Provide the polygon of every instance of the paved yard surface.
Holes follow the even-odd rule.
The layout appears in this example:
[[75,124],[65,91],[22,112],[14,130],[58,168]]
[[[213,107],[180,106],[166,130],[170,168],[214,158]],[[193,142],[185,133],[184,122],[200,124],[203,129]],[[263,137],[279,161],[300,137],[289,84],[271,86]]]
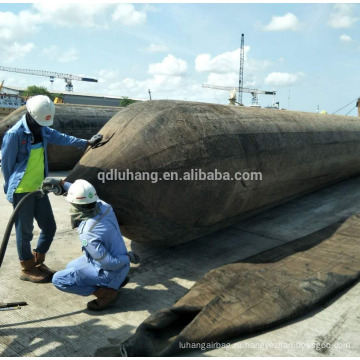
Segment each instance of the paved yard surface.
[[[86,311],[86,303],[91,297],[87,298],[59,292],[52,284],[33,284],[19,280],[19,264],[16,253],[14,232],[11,237],[3,265],[0,271],[0,302],[26,301],[29,305],[17,310],[0,312],[0,356],[92,356],[97,348],[115,345],[129,337],[146,317],[161,308],[170,306],[178,299],[208,270],[249,256],[306,235],[360,211],[360,177],[351,179],[304,197],[292,201],[234,226],[186,244],[167,249],[157,249],[141,246],[126,239],[127,247],[138,253],[142,259],[141,265],[132,267],[130,283],[121,291],[114,307],[100,314],[94,314]],[[227,348],[190,352],[194,356],[360,356],[360,344],[358,337],[360,330],[360,283],[312,313],[272,330],[233,341]],[[81,248],[76,231],[70,229],[69,206],[64,197],[57,197],[50,195],[58,228],[52,247],[47,256],[47,264],[56,269],[63,269],[67,262],[80,255]],[[12,207],[1,194],[0,199],[0,233],[2,238]],[[326,344],[327,349],[315,348],[317,344]],[[52,176],[64,177],[66,173],[56,172]],[[35,234],[40,233],[35,225]]]

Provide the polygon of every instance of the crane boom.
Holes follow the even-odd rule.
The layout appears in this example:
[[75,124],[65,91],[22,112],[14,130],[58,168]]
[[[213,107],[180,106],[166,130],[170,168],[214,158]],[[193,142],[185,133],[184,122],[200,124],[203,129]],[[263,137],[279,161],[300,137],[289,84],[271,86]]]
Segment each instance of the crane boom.
[[243,80],[244,62],[244,34],[242,34],[241,37],[240,56],[239,78],[238,97],[238,104],[242,106],[243,105],[242,102],[243,84]]
[[[234,89],[237,91],[239,91],[239,87],[223,86],[214,85],[208,84],[202,84],[203,89],[204,88],[208,88],[222,90],[230,91]],[[267,91],[256,89],[246,88],[242,88],[242,91],[248,93],[262,94],[271,95],[276,95],[276,91]]]
[[[276,96],[276,91],[268,91],[256,89],[244,88],[227,86],[222,86],[207,84],[202,84],[203,89],[204,88],[209,88],[213,89],[230,91],[234,90],[243,92],[247,93],[251,93],[252,97],[252,105],[254,106],[258,106],[258,99],[257,95],[259,94],[272,95]],[[243,105],[242,103],[238,102],[239,105]]]
[[71,91],[73,90],[72,80],[80,81],[95,82],[99,82],[97,81],[99,80],[90,78],[82,77],[74,75],[55,72],[39,70],[25,69],[16,68],[0,66],[0,71],[4,71],[20,73],[32,75],[49,77],[51,82],[53,82],[55,77],[56,78],[64,79],[66,83],[66,90]]

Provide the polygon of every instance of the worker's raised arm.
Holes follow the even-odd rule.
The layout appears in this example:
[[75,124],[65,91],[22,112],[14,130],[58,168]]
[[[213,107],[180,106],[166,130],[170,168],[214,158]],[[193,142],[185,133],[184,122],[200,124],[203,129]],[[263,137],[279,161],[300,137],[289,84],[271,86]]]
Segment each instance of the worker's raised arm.
[[56,130],[49,127],[45,127],[47,128],[44,128],[44,134],[47,138],[49,143],[57,145],[72,146],[78,147],[83,149],[88,145],[88,141],[85,139],[78,138],[73,136],[62,133]]
[[99,134],[93,135],[90,140],[82,139],[69,135],[60,132],[54,129],[47,127],[44,130],[44,135],[48,138],[48,142],[52,144],[60,145],[75,146],[77,147],[84,148],[88,145],[93,146],[100,142],[102,140],[103,136],[104,135]]

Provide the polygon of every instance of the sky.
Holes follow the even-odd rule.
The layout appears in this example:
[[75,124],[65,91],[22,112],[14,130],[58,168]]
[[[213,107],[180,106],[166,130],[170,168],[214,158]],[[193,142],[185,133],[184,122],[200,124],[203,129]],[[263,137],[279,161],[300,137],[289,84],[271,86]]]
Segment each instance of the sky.
[[[83,76],[98,79],[98,83],[73,82],[74,92],[120,96],[148,99],[150,88],[152,99],[173,99],[228,104],[228,91],[201,88],[202,84],[238,86],[241,33],[245,39],[244,87],[276,92],[275,101],[280,101],[280,107],[292,110],[316,112],[317,108],[332,113],[351,103],[337,114],[357,115],[355,99],[360,96],[359,76],[360,44],[360,4],[294,3],[231,3],[227,4],[207,3],[108,3],[52,2],[48,1],[36,3],[0,3],[0,66],[51,71]],[[5,85],[24,87],[35,85],[51,88],[49,78],[0,71],[0,81],[5,79]],[[259,104],[264,107],[273,104],[273,96],[259,94]],[[53,90],[63,91],[65,87],[64,79],[56,79],[53,85]],[[243,94],[244,105],[251,105],[251,95]]]

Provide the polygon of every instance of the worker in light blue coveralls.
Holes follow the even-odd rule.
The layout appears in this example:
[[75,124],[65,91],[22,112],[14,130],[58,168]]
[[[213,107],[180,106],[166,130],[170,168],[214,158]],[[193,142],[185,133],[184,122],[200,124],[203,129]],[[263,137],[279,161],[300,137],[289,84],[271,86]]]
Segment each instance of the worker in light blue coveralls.
[[43,189],[49,189],[54,186],[61,186],[67,193],[66,199],[72,204],[71,211],[71,223],[73,228],[78,228],[79,237],[83,251],[83,255],[69,263],[64,270],[55,273],[52,282],[59,290],[84,296],[95,295],[96,299],[88,302],[87,307],[91,310],[102,310],[110,306],[116,298],[118,289],[127,284],[127,277],[130,267],[130,262],[139,263],[139,257],[132,252],[127,251],[117,220],[111,205],[99,200],[95,189],[88,181],[79,179],[72,184],[55,178],[46,178],[43,183]]
[[[46,96],[38,95],[29,99],[26,104],[27,112],[18,122],[5,133],[2,143],[2,165],[1,169],[4,177],[4,189],[8,201],[12,202],[14,209],[24,196],[38,189],[48,174],[47,147],[48,143],[59,145],[70,145],[84,149],[88,145],[94,145],[101,141],[102,135],[98,134],[87,140],[69,136],[49,127],[53,124],[55,109],[53,102]],[[21,271],[20,279],[37,283],[50,282],[54,271],[48,268],[44,263],[46,254],[50,247],[56,231],[56,225],[51,206],[47,195],[41,198],[32,197],[20,209],[15,221],[17,248],[22,270]],[[35,217],[41,231],[36,248],[31,251],[31,241],[33,237],[33,223]]]

